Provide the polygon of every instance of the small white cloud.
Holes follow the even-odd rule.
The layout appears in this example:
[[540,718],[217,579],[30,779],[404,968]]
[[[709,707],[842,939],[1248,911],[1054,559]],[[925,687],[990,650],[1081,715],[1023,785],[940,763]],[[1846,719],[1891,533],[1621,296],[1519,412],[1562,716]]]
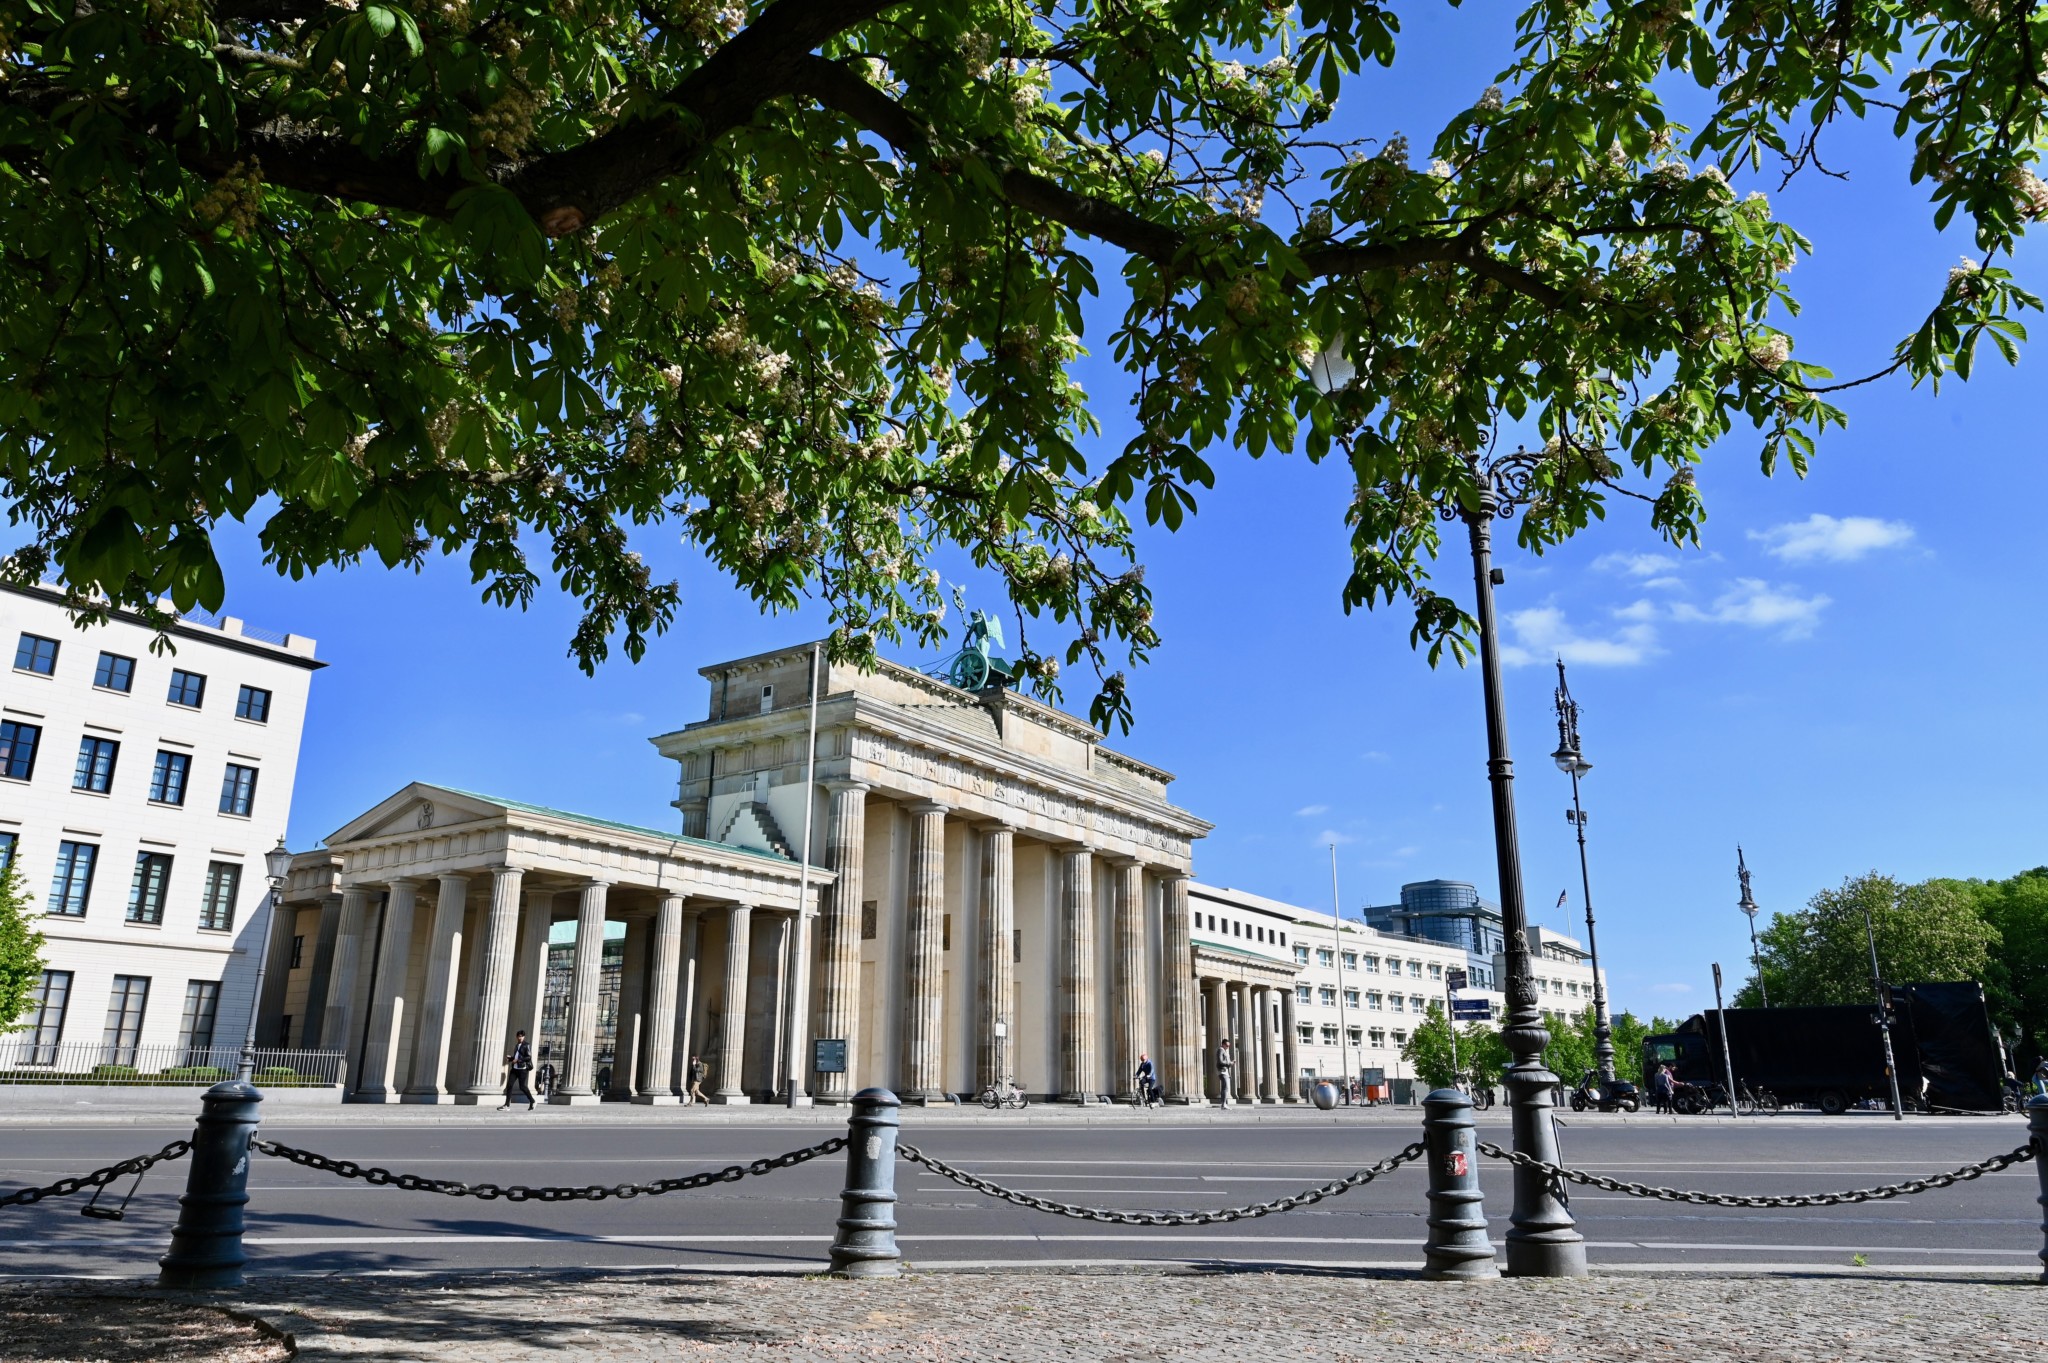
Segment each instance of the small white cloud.
[[1876,550],[1902,546],[1913,540],[1915,531],[1907,523],[1868,517],[1834,517],[1817,513],[1802,521],[1785,523],[1762,531],[1748,531],[1748,538],[1763,544],[1767,553],[1787,562],[1829,561],[1852,562]]
[[1680,588],[1684,585],[1679,578],[1671,576],[1661,576],[1648,579],[1641,584],[1646,589],[1668,590]]
[[1718,596],[1706,611],[1684,602],[1671,607],[1671,619],[1691,623],[1733,624],[1752,628],[1777,630],[1784,639],[1808,638],[1817,626],[1821,612],[1831,601],[1825,594],[1803,597],[1790,588],[1775,588],[1760,579],[1743,578],[1736,581],[1734,587]]
[[1632,577],[1649,578],[1675,571],[1681,566],[1676,558],[1666,555],[1642,553],[1615,552],[1602,555],[1591,566],[1597,571],[1613,572]]
[[1371,750],[1361,754],[1360,760],[1377,763],[1383,763],[1391,760],[1389,754],[1378,750]]
[[1654,603],[1644,599],[1640,599],[1627,606],[1615,609],[1612,613],[1616,619],[1641,623],[1655,620],[1659,614],[1659,607]]
[[1649,992],[1664,994],[1682,994],[1692,992],[1693,985],[1682,982],[1666,982],[1649,986]]
[[1356,840],[1349,835],[1333,829],[1324,829],[1315,835],[1313,845],[1317,846],[1342,845],[1351,843]]
[[1295,810],[1296,817],[1313,817],[1327,812],[1329,807],[1324,804],[1310,804]]
[[1510,612],[1505,619],[1515,641],[1502,649],[1502,663],[1512,667],[1548,662],[1557,657],[1566,662],[1591,666],[1633,666],[1641,663],[1658,652],[1655,628],[1647,623],[1627,623],[1606,639],[1579,633],[1565,618],[1563,611],[1551,605]]

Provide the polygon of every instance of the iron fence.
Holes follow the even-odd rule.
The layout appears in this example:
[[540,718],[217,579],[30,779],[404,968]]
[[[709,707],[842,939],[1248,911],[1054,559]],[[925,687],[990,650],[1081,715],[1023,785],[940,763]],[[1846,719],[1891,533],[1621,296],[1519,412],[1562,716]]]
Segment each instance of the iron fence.
[[[83,1042],[48,1044],[10,1038],[0,1042],[0,1084],[184,1087],[207,1087],[235,1076],[240,1062],[241,1047],[165,1045],[127,1045]],[[342,1082],[345,1056],[338,1051],[264,1049],[254,1050],[254,1081],[263,1088],[332,1087]]]

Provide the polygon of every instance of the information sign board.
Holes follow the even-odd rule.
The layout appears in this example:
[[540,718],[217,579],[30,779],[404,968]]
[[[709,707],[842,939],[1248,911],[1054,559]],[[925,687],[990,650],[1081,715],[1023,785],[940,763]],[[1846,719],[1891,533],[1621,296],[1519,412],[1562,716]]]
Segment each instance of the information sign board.
[[814,1039],[814,1068],[816,1072],[822,1074],[847,1072],[847,1042],[843,1039]]

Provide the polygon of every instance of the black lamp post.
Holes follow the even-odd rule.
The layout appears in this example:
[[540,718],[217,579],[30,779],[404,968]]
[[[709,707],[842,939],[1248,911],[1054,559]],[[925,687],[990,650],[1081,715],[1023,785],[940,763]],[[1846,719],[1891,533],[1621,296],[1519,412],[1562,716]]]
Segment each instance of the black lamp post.
[[269,891],[266,901],[266,913],[261,934],[257,936],[257,960],[247,1023],[236,1076],[240,1082],[249,1083],[253,1081],[255,1040],[271,937],[282,891],[288,876],[293,855],[281,836],[276,846],[265,854]]
[[1762,970],[1756,928],[1757,905],[1753,899],[1751,891],[1751,873],[1747,870],[1740,845],[1738,845],[1738,876],[1741,893],[1738,908],[1748,917],[1752,948],[1753,966],[1763,1008],[1770,1007],[1764,974]]
[[[1543,1052],[1550,1038],[1541,1013],[1531,969],[1513,793],[1513,767],[1507,735],[1493,590],[1505,576],[1491,565],[1491,523],[1512,516],[1517,506],[1530,499],[1544,455],[1520,449],[1494,459],[1467,456],[1473,479],[1472,500],[1439,507],[1444,519],[1463,519],[1468,531],[1473,562],[1498,876],[1507,963],[1508,1014],[1502,1037],[1513,1058],[1502,1079],[1510,1094],[1514,1150],[1552,1165],[1560,1161],[1551,1113],[1553,1088],[1559,1080],[1544,1065]],[[1585,1248],[1570,1211],[1545,1173],[1517,1164],[1510,1227],[1506,1235],[1506,1272],[1512,1276],[1586,1276]]]
[[1594,997],[1596,1069],[1603,1084],[1614,1082],[1615,1074],[1611,1021],[1598,957],[1593,906],[1591,900],[1585,836],[1586,816],[1580,802],[1580,777],[1593,768],[1580,751],[1578,728],[1579,707],[1568,691],[1562,659],[1557,660],[1558,685],[1554,696],[1559,728],[1559,746],[1552,759],[1572,779],[1573,805],[1565,814],[1575,830],[1582,877],[1582,895],[1585,911],[1588,949],[1592,969]]
[[1894,1120],[1903,1121],[1903,1108],[1897,1074],[1890,1022],[1890,1010],[1880,970],[1874,935],[1874,926],[1867,897],[1863,904],[1876,1006],[1874,1020],[1881,1033],[1885,1069],[1889,1083]]

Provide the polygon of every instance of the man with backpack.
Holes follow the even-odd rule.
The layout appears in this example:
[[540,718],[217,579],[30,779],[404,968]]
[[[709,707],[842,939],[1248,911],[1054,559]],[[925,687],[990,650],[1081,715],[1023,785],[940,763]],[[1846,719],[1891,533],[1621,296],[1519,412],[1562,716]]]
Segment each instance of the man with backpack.
[[530,1113],[535,1109],[535,1100],[528,1083],[528,1075],[533,1069],[532,1053],[525,1031],[516,1032],[513,1048],[506,1058],[508,1073],[505,1101],[498,1110],[507,1111],[515,1102],[523,1099]]

